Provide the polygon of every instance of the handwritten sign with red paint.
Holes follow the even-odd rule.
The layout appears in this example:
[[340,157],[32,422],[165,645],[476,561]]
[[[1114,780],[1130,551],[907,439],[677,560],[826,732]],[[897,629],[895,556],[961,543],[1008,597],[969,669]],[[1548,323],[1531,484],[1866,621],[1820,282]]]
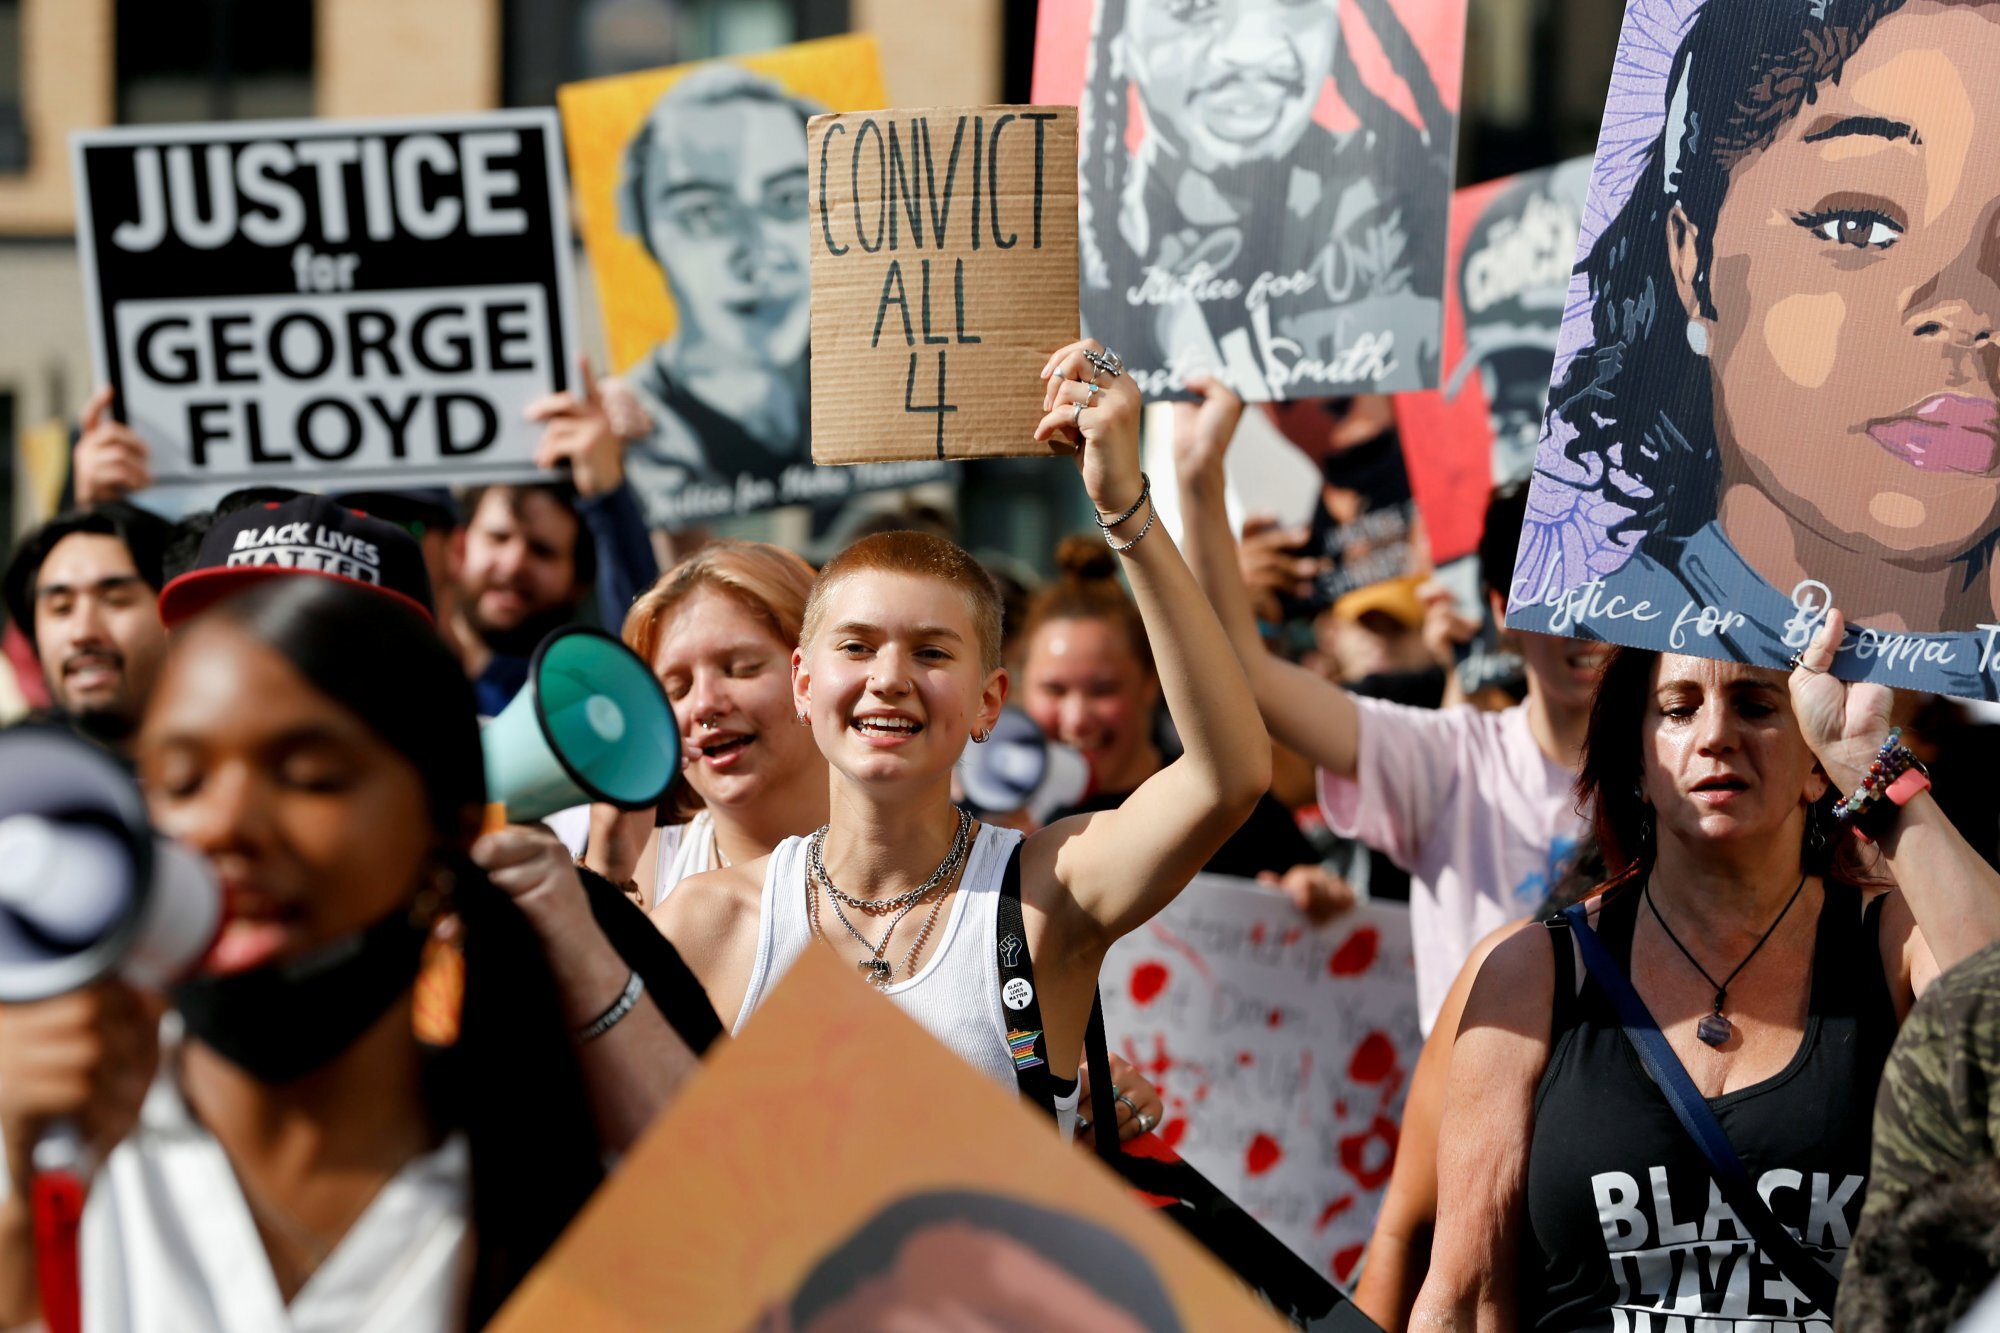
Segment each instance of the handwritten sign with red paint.
[[1101,977],[1109,1043],[1159,1087],[1167,1107],[1159,1135],[1308,1262],[1343,1285],[1353,1277],[1392,1169],[1404,1094],[1421,1046],[1408,912],[1401,904],[1365,904],[1315,929],[1275,890],[1238,879],[1201,875],[1158,918],[1111,949]]

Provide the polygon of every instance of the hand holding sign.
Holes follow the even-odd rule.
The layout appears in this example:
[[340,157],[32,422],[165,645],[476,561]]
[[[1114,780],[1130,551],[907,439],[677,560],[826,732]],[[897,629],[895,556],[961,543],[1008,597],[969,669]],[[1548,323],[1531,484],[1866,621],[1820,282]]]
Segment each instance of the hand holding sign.
[[1889,730],[1894,691],[1883,685],[1842,681],[1831,674],[1837,648],[1845,638],[1847,626],[1840,610],[1829,608],[1807,648],[1799,654],[1789,680],[1790,696],[1803,736],[1841,796],[1856,790]]
[[82,411],[81,434],[72,452],[72,473],[75,504],[84,506],[122,499],[152,484],[149,449],[134,431],[110,415],[114,392],[110,385],[101,386]]
[[1087,493],[1101,514],[1126,513],[1144,484],[1139,455],[1140,394],[1128,376],[1106,374],[1088,358],[1105,353],[1101,343],[1088,339],[1070,344],[1051,356],[1041,372],[1046,383],[1043,420],[1035,427],[1034,439],[1059,447],[1073,447]]
[[605,395],[615,387],[608,381],[602,386],[594,379],[587,354],[577,360],[577,382],[581,392],[563,391],[538,398],[524,410],[527,420],[546,424],[534,457],[535,466],[551,471],[566,463],[579,496],[588,498],[615,490],[624,481],[625,432],[620,431]]

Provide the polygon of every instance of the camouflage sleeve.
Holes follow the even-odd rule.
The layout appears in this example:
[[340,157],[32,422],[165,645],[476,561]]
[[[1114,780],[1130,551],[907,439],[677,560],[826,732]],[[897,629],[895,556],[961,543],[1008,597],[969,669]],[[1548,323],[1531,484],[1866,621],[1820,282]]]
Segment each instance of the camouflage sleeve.
[[1863,1218],[1884,1211],[1925,1180],[1991,1154],[1983,1140],[1988,1118],[1986,1106],[1969,1106],[1968,1087],[1984,1087],[1991,1069],[1992,1021],[1989,1016],[2000,1012],[2000,956],[1989,951],[1942,978],[1914,1008],[1895,1041],[1886,1065],[1876,1107],[1872,1164]]

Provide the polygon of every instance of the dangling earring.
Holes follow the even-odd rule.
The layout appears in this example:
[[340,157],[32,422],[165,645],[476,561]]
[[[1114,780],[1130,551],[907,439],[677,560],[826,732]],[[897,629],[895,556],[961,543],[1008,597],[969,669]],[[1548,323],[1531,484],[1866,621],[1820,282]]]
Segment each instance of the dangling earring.
[[796,719],[799,725],[803,727],[808,727],[811,725],[809,713],[801,711],[796,715]]
[[1687,321],[1685,333],[1688,347],[1695,356],[1706,358],[1709,354],[1709,333],[1706,325],[1693,317]]
[[465,963],[462,948],[462,925],[451,915],[456,889],[456,877],[449,865],[440,865],[434,873],[430,884],[419,892],[411,908],[411,925],[428,929],[413,993],[412,1023],[414,1035],[421,1044],[440,1049],[455,1045],[460,1032],[465,984]]
[[1635,782],[1632,795],[1641,808],[1635,851],[1635,863],[1642,863],[1650,859],[1655,833],[1656,816],[1645,800],[1642,786]]
[[1824,861],[1828,848],[1828,837],[1825,825],[1812,807],[1808,807],[1806,813],[1805,848],[1807,860],[1817,863]]

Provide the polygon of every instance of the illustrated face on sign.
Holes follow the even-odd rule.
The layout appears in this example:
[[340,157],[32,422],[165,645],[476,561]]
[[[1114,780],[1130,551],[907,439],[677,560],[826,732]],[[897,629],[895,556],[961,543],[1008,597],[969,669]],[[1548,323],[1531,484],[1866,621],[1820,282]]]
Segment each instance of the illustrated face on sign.
[[1480,368],[1493,440],[1494,480],[1496,485],[1523,478],[1531,471],[1540,436],[1548,388],[1550,353],[1540,349],[1512,349],[1492,354]]
[[2000,340],[2000,157],[1989,149],[2000,129],[2000,7],[1920,2],[1883,19],[1844,68],[1769,144],[1734,168],[1714,226],[1708,279],[1714,318],[1705,318],[1694,295],[1695,246],[1691,229],[1681,229],[1673,254],[1684,305],[1707,327],[1716,437],[1725,485],[1749,481],[1793,524],[1846,547],[1861,542],[1886,557],[1952,560],[2000,523]]
[[661,266],[680,312],[684,340],[718,353],[776,367],[795,366],[804,355],[809,327],[809,234],[806,222],[808,177],[804,125],[798,108],[774,94],[770,99],[750,92],[720,100],[673,106],[665,115],[656,109],[641,180],[644,238]]
[[1183,1323],[1150,1263],[1128,1240],[1090,1220],[1002,1195],[960,1190],[912,1194],[888,1204],[819,1261],[788,1300],[777,1301],[750,1327],[757,1333],[834,1333],[846,1329],[950,1327],[968,1330],[1038,1329],[1061,1333],[1095,1330],[1104,1333],[1177,1333]]
[[1143,98],[1151,129],[1162,131],[1202,169],[1284,158],[1299,141],[1331,71],[1340,28],[1337,7],[1331,0],[1132,0],[1122,43],[1127,67]]

